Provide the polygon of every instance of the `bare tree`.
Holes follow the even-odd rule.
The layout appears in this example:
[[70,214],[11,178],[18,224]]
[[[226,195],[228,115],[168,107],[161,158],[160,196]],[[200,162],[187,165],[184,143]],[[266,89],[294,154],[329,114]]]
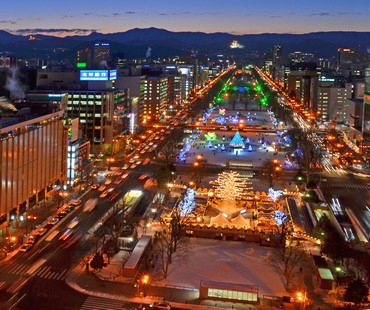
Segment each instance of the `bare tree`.
[[303,132],[298,128],[294,128],[288,131],[292,141],[292,146],[294,150],[295,154],[295,160],[300,167],[306,174],[306,180],[309,181],[309,176],[312,170],[320,165],[323,157],[324,152],[322,148],[319,144],[315,143],[311,140],[311,134]]
[[297,242],[284,246],[275,247],[265,261],[267,265],[271,267],[274,271],[280,274],[284,277],[285,281],[285,286],[287,290],[290,290],[292,286],[292,281],[295,275],[297,275],[300,271],[300,267],[303,261],[307,260],[307,255],[304,250],[301,244]]
[[265,180],[268,182],[269,187],[273,187],[277,182],[281,181],[283,176],[282,169],[279,164],[273,161],[275,160],[266,159],[263,163]]
[[185,235],[185,228],[188,221],[187,214],[185,214],[181,208],[181,204],[179,202],[171,212],[170,219],[169,223],[163,223],[163,228],[161,232],[156,234],[156,238],[157,250],[161,259],[162,267],[163,277],[166,278],[168,274],[169,265],[177,260],[186,261],[189,250],[189,244],[188,240]]

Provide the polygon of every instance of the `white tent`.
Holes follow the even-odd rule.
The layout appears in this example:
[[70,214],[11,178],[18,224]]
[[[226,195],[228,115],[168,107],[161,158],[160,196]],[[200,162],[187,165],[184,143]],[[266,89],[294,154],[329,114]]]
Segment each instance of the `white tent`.
[[231,222],[234,226],[239,227],[249,228],[251,226],[250,223],[250,219],[247,219],[242,216],[242,214],[239,214],[238,216],[233,219],[232,220]]
[[229,220],[221,213],[220,213],[216,216],[211,218],[210,223],[211,224],[223,225],[228,224],[226,225],[230,224]]

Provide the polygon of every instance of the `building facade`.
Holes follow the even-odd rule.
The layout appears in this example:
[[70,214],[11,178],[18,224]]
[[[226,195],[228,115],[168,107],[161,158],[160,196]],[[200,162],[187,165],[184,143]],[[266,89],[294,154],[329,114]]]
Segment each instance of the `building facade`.
[[341,79],[341,77],[325,76],[320,76],[319,81],[318,91],[317,98],[317,108],[320,113],[322,121],[329,121],[334,120],[339,123],[343,123],[350,124],[350,115],[346,108],[347,103],[346,99],[351,98],[352,96],[352,84],[345,81],[345,79]]
[[63,111],[59,111],[54,113],[40,116],[0,129],[0,174],[1,178],[0,195],[0,228],[3,230],[14,221],[18,220],[29,209],[34,207],[46,199],[48,193],[52,191],[55,185],[60,185],[64,183],[66,172],[66,146],[67,140],[63,125]]
[[144,124],[155,121],[162,121],[165,119],[166,111],[169,101],[168,95],[169,93],[168,86],[169,88],[168,77],[166,76],[147,76],[144,85],[144,100],[140,103],[141,107],[142,114],[139,115],[139,123]]
[[[127,94],[127,90],[85,90],[81,91],[69,91],[68,98],[67,117],[71,119],[79,117],[82,134],[82,139],[91,141],[91,149],[93,153],[98,153],[102,151],[104,144],[112,144],[115,133],[119,134],[123,132],[127,129],[128,125],[127,115],[131,113]],[[115,122],[115,113],[117,107],[121,107],[120,110],[126,108],[126,112],[121,113],[118,119]]]

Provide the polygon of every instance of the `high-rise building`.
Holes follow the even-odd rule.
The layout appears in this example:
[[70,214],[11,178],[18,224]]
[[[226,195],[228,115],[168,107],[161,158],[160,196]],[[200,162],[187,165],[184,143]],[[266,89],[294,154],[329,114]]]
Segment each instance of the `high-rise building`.
[[348,64],[357,64],[366,62],[369,60],[369,56],[365,53],[359,51],[355,49],[347,48],[339,48],[338,51],[338,58],[339,66],[342,66]]
[[31,119],[32,111],[24,119],[19,118],[12,124],[0,129],[0,176],[2,181],[0,185],[0,229],[6,229],[14,222],[25,220],[25,213],[30,209],[43,202],[51,193],[55,186],[63,185],[66,174],[66,147],[67,143],[66,132],[63,125],[64,117],[63,118],[64,111],[58,111],[50,114],[36,115]]
[[318,72],[317,73],[316,63],[291,63],[290,70],[288,78],[288,88],[287,90],[290,97],[295,98],[296,102],[304,108],[315,112],[317,108],[316,104]]
[[365,88],[363,102],[363,123],[362,127],[363,141],[363,152],[367,159],[370,160],[370,67],[365,70]]
[[168,87],[168,77],[160,75],[158,76],[147,76],[144,85],[144,100],[139,104],[141,105],[140,110],[139,121],[142,125],[153,121],[163,121],[166,114],[166,110],[169,102],[168,95],[169,94]]
[[352,94],[352,84],[347,82],[343,77],[323,75],[319,77],[317,96],[317,110],[320,111],[321,118],[323,121],[327,121],[335,119],[338,122],[343,122],[348,124],[350,121],[350,115],[345,107],[347,103],[346,99],[351,98]]
[[103,144],[112,144],[114,136],[123,133],[127,129],[128,125],[125,121],[125,117],[121,116],[117,122],[115,122],[115,112],[117,108],[122,111],[128,105],[127,94],[126,90],[112,90],[107,89],[103,90],[84,90],[68,91],[68,103],[67,112],[68,118],[72,119],[79,117],[82,134],[83,139],[89,140],[91,143],[92,152],[97,153],[103,150]]
[[111,58],[110,51],[110,47],[109,43],[96,43],[94,46],[94,64],[99,67],[106,68],[108,67],[108,63],[110,62]]
[[282,56],[282,46],[278,44],[274,44],[276,45],[273,45],[273,53],[272,58],[274,66],[281,58]]
[[77,51],[76,63],[76,67],[79,68],[90,68],[91,66],[91,51],[89,48],[85,48],[85,49]]

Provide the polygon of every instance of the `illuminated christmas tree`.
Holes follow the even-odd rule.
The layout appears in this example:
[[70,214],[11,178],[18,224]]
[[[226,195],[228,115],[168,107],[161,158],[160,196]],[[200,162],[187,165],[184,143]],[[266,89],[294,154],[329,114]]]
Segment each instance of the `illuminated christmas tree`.
[[230,140],[229,146],[235,148],[244,148],[245,146],[243,142],[243,140],[239,132],[240,131],[236,131],[235,135],[234,136],[231,141]]
[[196,204],[195,201],[195,193],[193,189],[189,188],[188,188],[183,198],[184,199],[179,202],[179,207],[181,216],[185,217],[189,214],[193,212]]
[[240,176],[240,174],[234,171],[224,172],[220,173],[215,181],[209,183],[213,185],[215,197],[221,200],[221,204],[216,208],[221,212],[228,216],[240,210],[241,208],[236,206],[236,200],[242,197],[243,193],[250,188],[246,187],[251,183],[245,181],[245,179]]

